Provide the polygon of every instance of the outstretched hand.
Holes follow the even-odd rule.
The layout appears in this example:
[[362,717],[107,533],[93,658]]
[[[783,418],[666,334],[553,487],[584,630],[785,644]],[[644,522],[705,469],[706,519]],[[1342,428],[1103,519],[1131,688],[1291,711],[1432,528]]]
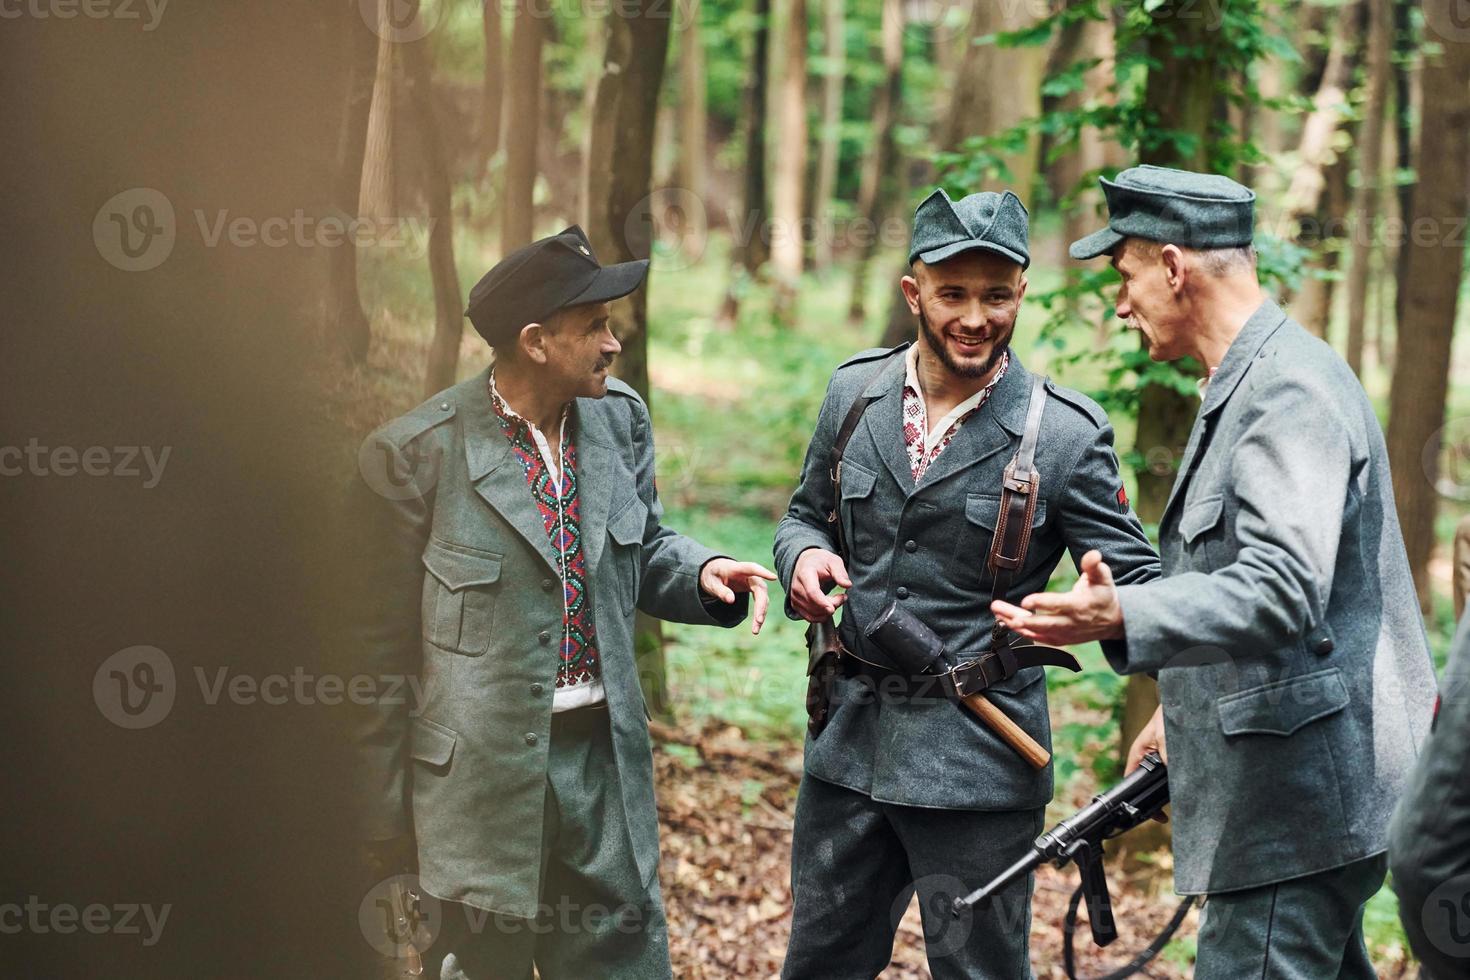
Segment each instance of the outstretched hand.
[[1025,597],[1019,606],[1000,600],[993,601],[991,608],[998,620],[1017,633],[1044,645],[1063,646],[1098,640],[1117,639],[1123,637],[1123,617],[1111,571],[1096,549],[1084,554],[1081,563],[1081,576],[1071,590],[1065,593],[1034,593]]
[[728,558],[715,558],[707,562],[700,571],[699,586],[707,594],[729,604],[736,602],[736,593],[751,593],[754,598],[752,633],[759,634],[766,618],[768,606],[768,593],[765,581],[776,581],[776,574],[755,562],[738,562]]

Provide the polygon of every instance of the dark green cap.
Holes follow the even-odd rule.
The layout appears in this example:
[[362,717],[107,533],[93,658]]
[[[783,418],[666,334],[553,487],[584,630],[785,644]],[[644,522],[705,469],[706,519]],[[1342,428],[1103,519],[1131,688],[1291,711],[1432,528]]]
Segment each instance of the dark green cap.
[[921,259],[928,264],[941,262],[963,252],[978,249],[990,251],[1025,267],[1029,266],[1028,231],[1028,214],[1020,199],[1011,191],[975,193],[954,202],[942,188],[930,194],[916,209],[909,261]]
[[1088,259],[1111,253],[1127,236],[1190,248],[1209,249],[1239,247],[1252,244],[1255,193],[1225,176],[1145,165],[1124,170],[1112,181],[1100,177],[1109,212],[1109,226],[1071,244],[1069,251],[1072,259]]

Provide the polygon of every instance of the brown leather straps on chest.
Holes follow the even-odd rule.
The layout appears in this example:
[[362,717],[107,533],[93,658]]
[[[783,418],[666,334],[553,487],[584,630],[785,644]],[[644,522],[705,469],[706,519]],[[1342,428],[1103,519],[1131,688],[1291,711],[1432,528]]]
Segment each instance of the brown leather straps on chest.
[[[1040,475],[1035,465],[1035,456],[1046,399],[1045,377],[1034,374],[1023,434],[1017,452],[1005,468],[995,530],[987,561],[993,580],[992,599],[1006,599],[1015,574],[1023,567],[1029,546],[1040,488]],[[997,622],[996,639],[1005,629]]]

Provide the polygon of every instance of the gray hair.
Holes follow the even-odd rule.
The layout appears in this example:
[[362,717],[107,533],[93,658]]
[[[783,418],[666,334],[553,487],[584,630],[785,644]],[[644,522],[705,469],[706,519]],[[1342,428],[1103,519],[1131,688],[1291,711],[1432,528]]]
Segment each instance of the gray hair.
[[1246,272],[1254,269],[1257,256],[1253,244],[1235,247],[1193,250],[1198,259],[1200,269],[1209,275],[1217,277]]

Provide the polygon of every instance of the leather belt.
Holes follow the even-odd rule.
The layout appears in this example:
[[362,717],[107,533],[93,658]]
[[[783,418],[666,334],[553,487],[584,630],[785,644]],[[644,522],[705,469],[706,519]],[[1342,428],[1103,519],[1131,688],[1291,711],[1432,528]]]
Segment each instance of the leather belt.
[[1056,648],[1026,643],[983,653],[944,673],[909,674],[862,659],[844,645],[839,663],[845,677],[866,676],[880,686],[880,693],[919,700],[961,700],[1011,677],[1019,670],[1031,667],[1057,666],[1079,673],[1081,667],[1072,654]]

